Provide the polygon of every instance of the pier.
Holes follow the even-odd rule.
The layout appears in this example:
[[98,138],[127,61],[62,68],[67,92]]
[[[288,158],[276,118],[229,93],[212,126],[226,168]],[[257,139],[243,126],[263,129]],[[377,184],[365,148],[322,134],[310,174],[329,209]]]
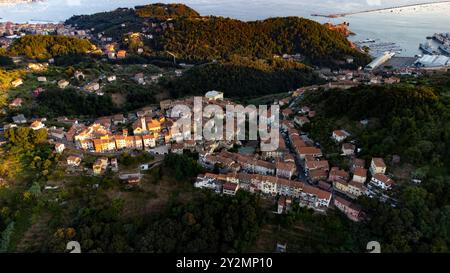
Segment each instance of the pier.
[[437,4],[450,3],[450,0],[445,0],[447,1],[428,2],[424,3],[411,4],[396,6],[381,8],[371,9],[359,11],[343,13],[329,14],[312,14],[310,15],[316,17],[337,18],[342,17],[359,14],[375,12],[382,11],[398,9],[405,8],[416,7],[428,5],[433,5]]

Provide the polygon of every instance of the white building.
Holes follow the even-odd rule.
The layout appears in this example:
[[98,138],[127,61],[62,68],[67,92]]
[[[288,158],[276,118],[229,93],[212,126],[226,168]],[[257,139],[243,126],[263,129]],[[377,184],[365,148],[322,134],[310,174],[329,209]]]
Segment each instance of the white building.
[[224,95],[223,92],[218,92],[220,91],[211,90],[213,91],[210,91],[205,94],[205,98],[211,101],[212,100],[222,100],[224,99]]
[[60,154],[64,152],[63,151],[65,150],[65,145],[62,143],[56,143],[55,146],[55,151]]
[[346,138],[350,136],[350,134],[344,130],[334,130],[332,134],[332,138],[337,142],[341,142],[345,140]]
[[370,63],[367,65],[365,69],[370,71],[375,69],[383,64],[392,58],[395,54],[395,52],[386,52],[381,56],[375,59]]
[[383,174],[379,173],[378,173],[374,175],[371,180],[371,184],[372,184],[384,190],[388,190],[391,189],[394,182],[392,179]]
[[450,57],[447,57],[443,55],[424,55],[424,56],[418,59],[415,63],[416,67],[430,68],[449,67],[450,67]]
[[81,157],[77,156],[69,156],[67,159],[67,163],[69,166],[76,167],[80,165],[81,161]]
[[108,82],[111,82],[116,81],[116,76],[114,75],[107,77]]
[[370,169],[371,174],[373,175],[379,173],[384,174],[386,171],[386,164],[385,164],[383,159],[381,158],[372,158]]
[[45,76],[41,76],[37,77],[38,82],[46,82],[47,80]]
[[69,82],[65,80],[62,80],[58,81],[58,87],[62,89],[65,89],[69,84]]

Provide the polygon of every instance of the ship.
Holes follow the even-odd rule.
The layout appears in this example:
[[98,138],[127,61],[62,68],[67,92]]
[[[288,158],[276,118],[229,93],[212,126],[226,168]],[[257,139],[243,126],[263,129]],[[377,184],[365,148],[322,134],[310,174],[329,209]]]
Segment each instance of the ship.
[[419,48],[426,54],[432,55],[434,54],[433,49],[431,46],[432,45],[428,42],[429,43],[421,44],[420,44]]
[[442,44],[446,44],[450,40],[449,33],[436,33],[433,35],[433,39]]
[[360,43],[373,43],[377,42],[373,39],[367,38],[366,39],[359,42]]
[[450,46],[448,45],[441,45],[440,44],[439,49],[449,55],[450,55]]

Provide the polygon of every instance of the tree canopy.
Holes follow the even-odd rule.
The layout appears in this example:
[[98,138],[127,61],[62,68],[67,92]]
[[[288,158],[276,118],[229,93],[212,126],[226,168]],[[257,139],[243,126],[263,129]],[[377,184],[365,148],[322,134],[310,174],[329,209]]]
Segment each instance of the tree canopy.
[[367,63],[370,58],[366,55],[358,52],[342,34],[329,29],[318,23],[307,19],[295,17],[275,18],[267,19],[262,21],[246,22],[228,18],[216,17],[204,17],[200,19],[184,19],[176,20],[174,26],[165,31],[160,39],[156,39],[156,49],[170,51],[182,58],[194,60],[227,60],[233,55],[266,59],[271,58],[275,55],[292,54],[301,54],[307,62],[318,65],[335,66],[342,65],[348,57],[355,58],[355,65],[362,65]]
[[60,56],[71,54],[84,54],[93,49],[93,45],[88,40],[62,36],[44,35],[26,35],[16,40],[10,48],[10,53],[13,55],[24,55],[31,58],[45,59]]
[[154,18],[162,20],[173,19],[181,17],[195,18],[200,16],[198,12],[187,6],[183,4],[165,4],[158,3],[154,4],[140,6],[135,6],[136,13],[139,17],[150,18]]
[[202,95],[209,90],[219,90],[225,93],[225,97],[234,98],[252,97],[277,93],[293,90],[306,85],[315,84],[322,81],[317,74],[311,70],[304,67],[282,68],[274,67],[269,70],[263,70],[245,65],[237,65],[230,62],[225,64],[209,64],[198,66],[187,71],[181,78],[165,83],[165,87],[170,91],[173,97],[180,97],[190,95]]

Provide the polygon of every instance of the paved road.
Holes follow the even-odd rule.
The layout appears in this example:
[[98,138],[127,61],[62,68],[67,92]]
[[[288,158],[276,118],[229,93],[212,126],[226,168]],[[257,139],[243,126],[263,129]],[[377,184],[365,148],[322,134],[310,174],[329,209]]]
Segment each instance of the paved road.
[[290,153],[294,156],[297,169],[296,177],[297,175],[297,180],[304,182],[308,181],[307,180],[307,177],[304,172],[303,166],[301,165],[300,160],[297,156],[295,152],[294,148],[291,143],[287,135],[283,134],[282,135],[285,140],[287,148],[289,149]]

